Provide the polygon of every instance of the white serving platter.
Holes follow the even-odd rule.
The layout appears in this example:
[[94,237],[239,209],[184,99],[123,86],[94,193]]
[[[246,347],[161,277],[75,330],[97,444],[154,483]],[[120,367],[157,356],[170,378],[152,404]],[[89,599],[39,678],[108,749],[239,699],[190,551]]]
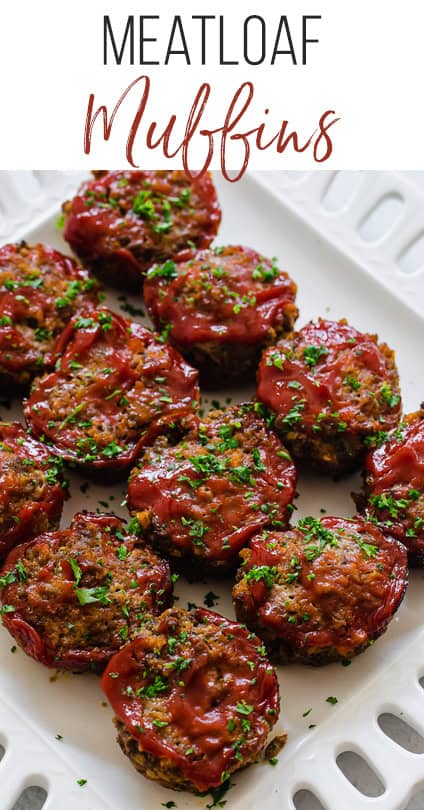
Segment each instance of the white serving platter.
[[[233,777],[234,786],[226,796],[226,810],[256,810],[266,801],[269,810],[300,810],[308,790],[329,810],[404,810],[410,797],[424,786],[424,756],[410,752],[385,735],[377,720],[383,714],[392,714],[403,719],[424,738],[424,688],[419,684],[424,675],[424,632],[422,627],[424,572],[416,571],[411,574],[407,596],[385,636],[347,668],[336,664],[320,669],[298,666],[278,667],[283,707],[277,729],[288,733],[288,740],[275,767],[266,764],[256,765]],[[12,639],[0,629],[0,744],[6,751],[0,762],[0,810],[10,810],[25,787],[37,784],[48,793],[43,810],[159,810],[162,804],[174,800],[178,810],[191,810],[204,807],[211,801],[165,790],[139,776],[117,747],[109,709],[105,704],[96,676],[53,675],[18,651],[11,655]],[[293,208],[251,176],[232,186],[216,177],[224,217],[216,243],[244,243],[278,259],[298,283],[299,325],[320,314],[335,319],[346,316],[359,329],[374,332],[396,349],[405,410],[415,410],[424,398],[422,375],[423,319],[379,282],[364,267],[325,238]],[[302,476],[299,481],[298,515],[319,514],[322,507],[330,514],[350,516],[355,512],[350,492],[359,486],[359,475],[335,483],[329,479]],[[85,495],[78,487],[85,479],[75,475],[71,479],[71,498],[64,507],[63,526],[80,508],[106,510],[100,501],[109,503],[109,510],[127,516],[120,504],[126,487],[90,485]],[[361,755],[381,781],[380,795],[366,796],[349,782],[336,761],[345,751]],[[232,617],[231,584],[211,582],[192,586],[181,580],[175,589],[181,606],[190,601],[201,605],[208,590],[220,596],[214,609]],[[19,235],[30,241],[42,241],[68,251],[56,226],[57,206]],[[246,399],[252,391],[208,393],[205,408],[212,399]],[[22,418],[19,404],[10,409],[0,409],[1,418]],[[113,292],[107,302],[119,312],[122,303]],[[328,696],[337,696],[337,705],[326,702]],[[87,779],[87,785],[80,787],[76,780]]]

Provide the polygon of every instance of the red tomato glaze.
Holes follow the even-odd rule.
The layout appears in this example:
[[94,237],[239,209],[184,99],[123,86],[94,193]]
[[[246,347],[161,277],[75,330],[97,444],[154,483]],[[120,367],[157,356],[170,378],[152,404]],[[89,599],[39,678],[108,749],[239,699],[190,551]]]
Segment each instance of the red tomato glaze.
[[267,525],[284,528],[289,522],[296,485],[296,471],[288,453],[275,433],[267,429],[264,421],[250,404],[212,412],[177,444],[167,445],[160,439],[144,453],[140,466],[131,472],[128,493],[128,507],[140,520],[148,535],[163,553],[177,560],[182,557],[187,566],[187,572],[192,578],[206,566],[215,571],[227,572],[236,564],[238,552],[255,532]]
[[359,518],[352,520],[336,517],[326,517],[319,520],[309,517],[299,520],[298,526],[285,532],[266,532],[253,538],[241,555],[243,561],[233,593],[237,617],[264,639],[277,660],[297,659],[320,664],[339,658],[350,658],[364,649],[383,632],[401,602],[407,583],[407,560],[403,547],[394,540],[385,538],[374,525]]
[[286,331],[292,326],[297,314],[295,305],[296,285],[287,274],[278,268],[275,260],[269,260],[250,248],[238,246],[228,246],[184,254],[175,262],[152,268],[148,273],[144,288],[146,306],[157,327],[170,323],[169,339],[182,349],[186,346],[207,341],[255,344],[272,337],[270,330],[274,329],[276,334]]
[[[112,659],[102,678],[102,687],[119,720],[123,722],[138,743],[140,750],[171,761],[200,792],[220,785],[229,774],[253,759],[262,749],[267,734],[278,717],[279,705],[278,683],[275,672],[266,659],[259,641],[240,625],[210,611],[198,608],[188,613],[180,609],[167,611],[152,626],[147,626],[137,638]],[[161,715],[168,720],[161,729],[153,723],[155,701],[149,697],[149,684],[160,688]],[[241,730],[243,719],[248,722],[243,735]]]
[[345,321],[334,322],[321,319],[306,325],[299,331],[266,350],[259,367],[257,397],[276,413],[276,428],[287,436],[289,446],[295,456],[300,455],[336,467],[350,465],[364,449],[364,444],[380,431],[394,427],[400,419],[401,405],[398,379],[393,352],[384,344],[378,344],[376,336],[360,333]]
[[7,244],[0,248],[0,375],[18,386],[27,385],[35,375],[41,373],[51,366],[55,340],[75,312],[94,306],[98,303],[99,285],[75,261],[52,248],[39,244],[32,246],[22,242],[18,244]]
[[383,532],[396,538],[406,545],[412,563],[424,565],[424,413],[420,412],[407,416],[397,430],[393,431],[387,435],[381,446],[369,453],[365,462],[365,477],[367,505],[366,510],[368,515],[377,521]]
[[0,423],[0,558],[13,547],[32,538],[37,534],[50,528],[54,528],[60,520],[66,489],[61,471],[60,461],[52,456],[45,446],[28,435],[23,426],[16,423]]
[[0,574],[2,584],[3,624],[27,654],[46,666],[79,671],[94,667],[103,667],[124,642],[138,632],[138,628],[147,618],[159,613],[172,602],[172,585],[168,564],[159,558],[137,537],[127,531],[121,520],[113,515],[81,513],[75,515],[69,528],[41,535],[30,542],[19,546],[10,553]]
[[197,372],[185,363],[175,350],[162,342],[151,332],[137,323],[128,321],[106,309],[100,309],[96,313],[72,319],[55,346],[58,359],[55,372],[37,380],[25,407],[25,416],[35,436],[43,436],[54,453],[89,470],[107,470],[117,473],[124,471],[134,461],[142,447],[153,440],[156,435],[180,424],[185,417],[194,413],[198,402]]
[[209,174],[192,181],[180,171],[103,171],[94,179],[84,183],[73,200],[64,206],[66,217],[64,237],[83,262],[118,286],[141,287],[142,276],[151,263],[171,257],[192,243],[198,247],[207,247],[216,233],[222,217],[214,186]]

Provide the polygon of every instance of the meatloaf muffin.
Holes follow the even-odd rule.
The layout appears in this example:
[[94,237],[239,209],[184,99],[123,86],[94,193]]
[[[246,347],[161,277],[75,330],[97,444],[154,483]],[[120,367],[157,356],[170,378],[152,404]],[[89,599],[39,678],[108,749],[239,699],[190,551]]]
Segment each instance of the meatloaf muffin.
[[165,438],[159,438],[152,447],[145,450],[139,465],[131,472],[128,491],[128,508],[141,525],[149,540],[192,580],[207,574],[227,574],[236,568],[239,551],[254,533],[266,525],[285,529],[289,521],[296,484],[296,471],[288,453],[274,432],[267,429],[265,422],[251,404],[212,412],[177,444],[172,444]]
[[137,291],[141,289],[143,274],[152,263],[172,257],[181,250],[190,247],[207,247],[217,232],[222,214],[210,174],[192,181],[181,171],[113,171],[96,173],[95,178],[83,183],[73,200],[64,204],[65,224],[64,236],[83,263],[102,278],[115,285]]
[[67,484],[63,478],[61,461],[50,454],[47,448],[27,434],[22,425],[16,422],[10,423],[0,422],[0,559],[13,547],[30,539],[42,532],[56,527],[60,520]]
[[28,388],[31,381],[35,376],[42,373],[51,366],[53,349],[55,340],[75,312],[97,306],[100,289],[98,283],[70,258],[49,247],[39,244],[32,246],[22,242],[18,244],[8,244],[0,247],[0,384],[7,393]]
[[188,612],[182,609],[171,609],[141,629],[140,635],[113,657],[102,678],[102,687],[114,710],[119,744],[137,770],[147,777],[173,789],[205,792],[226,782],[232,773],[257,760],[264,746],[268,733],[277,720],[279,711],[279,691],[275,672],[266,659],[264,650],[257,638],[240,625],[210,611],[199,609]]
[[298,314],[295,302],[297,287],[287,274],[278,267],[275,259],[268,259],[249,248],[236,245],[189,253],[177,261],[170,260],[149,270],[144,287],[145,300],[149,313],[158,329],[165,329],[169,339],[191,363],[200,369],[202,381],[207,384],[233,382],[254,375],[263,347],[291,331]]
[[400,421],[401,405],[398,376],[393,353],[385,343],[378,344],[377,336],[358,332],[344,320],[334,322],[321,319],[309,324],[265,352],[259,367],[257,397],[275,413],[275,426],[296,459],[323,472],[337,474],[346,472],[358,466],[369,444],[380,431],[393,429]]
[[54,372],[36,380],[25,406],[25,416],[34,436],[43,438],[55,453],[89,471],[103,471],[115,476],[122,475],[136,458],[142,446],[151,441],[161,432],[178,429],[187,414],[194,414],[198,399],[197,372],[186,364],[177,352],[140,324],[128,321],[103,308],[91,314],[75,317],[64,331],[57,343],[58,359]]
[[114,515],[79,513],[73,519],[68,529],[44,534],[12,551],[0,573],[2,622],[27,654],[48,667],[78,671],[102,668],[127,640],[133,638],[148,619],[171,604],[172,585],[168,564],[160,559]]
[[406,546],[410,564],[424,567],[424,410],[405,416],[398,429],[379,436],[379,446],[369,453],[365,462],[365,490],[358,504],[366,513],[367,518],[376,522],[383,533],[396,538]]
[[407,555],[402,545],[395,540],[386,538],[374,525],[360,518],[353,520],[328,516],[321,520],[307,516],[287,532],[264,532],[254,537],[247,548],[241,552],[242,564],[232,593],[237,617],[264,640],[273,660],[284,663],[295,660],[318,665],[341,659],[346,661],[365,650],[384,632],[403,598],[407,583]]

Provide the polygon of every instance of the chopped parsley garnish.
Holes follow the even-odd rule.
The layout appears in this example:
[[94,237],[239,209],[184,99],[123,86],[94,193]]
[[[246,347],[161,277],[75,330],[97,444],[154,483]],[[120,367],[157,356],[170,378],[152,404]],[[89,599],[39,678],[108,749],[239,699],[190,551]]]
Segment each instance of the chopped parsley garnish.
[[134,199],[132,208],[133,212],[144,219],[148,220],[152,219],[155,214],[155,206],[153,201],[151,198],[152,194],[151,190],[141,190]]
[[303,385],[298,381],[296,380],[292,380],[287,383],[287,387],[293,389],[303,389]]
[[282,425],[292,428],[294,427],[302,421],[302,412],[305,407],[305,400],[301,400],[294,405],[281,421],[282,421]]
[[111,329],[112,325],[112,316],[111,314],[106,312],[100,311],[98,314],[98,321],[103,331],[107,331]]
[[246,465],[241,465],[236,467],[231,468],[230,475],[231,480],[240,483],[244,483],[249,484],[254,487],[255,481],[252,475],[251,469]]
[[85,402],[81,402],[78,406],[76,406],[72,412],[66,416],[60,424],[58,428],[59,431],[63,429],[68,423],[75,421],[75,417],[82,411],[86,404]]
[[155,278],[157,277],[167,279],[173,279],[177,277],[178,273],[176,265],[174,261],[168,259],[168,261],[151,269],[148,273],[148,278]]
[[311,368],[317,365],[320,359],[325,356],[330,352],[323,345],[315,346],[317,345],[306,346],[303,352],[303,355],[306,365]]
[[365,542],[359,535],[355,535],[355,539],[358,545],[361,549],[366,555],[368,557],[372,557],[372,558],[376,557],[379,550],[378,546]]
[[343,379],[343,383],[347,385],[353,390],[358,390],[361,388],[361,384],[359,380],[358,380],[354,377],[350,375],[348,375]]
[[249,715],[254,711],[254,707],[247,704],[245,700],[243,698],[243,700],[237,703],[236,706],[236,710],[238,714],[250,716]]
[[110,598],[108,597],[109,585],[103,585],[105,586],[86,588],[81,588],[75,587],[74,589],[79,602],[82,606],[99,602],[104,605],[110,604]]
[[86,292],[92,289],[96,283],[94,279],[88,279],[84,284],[82,281],[76,280],[69,282],[62,297],[55,300],[56,308],[61,309],[70,305],[73,300],[82,292]]
[[169,685],[167,681],[163,679],[161,675],[156,675],[152,684],[147,685],[141,688],[136,692],[137,696],[140,696],[148,698],[154,698],[163,692],[167,690]]
[[366,437],[365,436],[364,443],[367,447],[376,447],[378,448],[387,441],[389,435],[387,431],[377,431],[376,433]]
[[78,318],[75,324],[75,329],[79,329],[91,328],[97,325],[93,319],[94,318],[88,318],[81,317],[79,318]]
[[[387,509],[391,518],[398,518],[408,507],[411,500],[416,500],[416,498],[412,497],[410,492],[409,497],[398,499],[395,498],[392,493],[383,493],[380,495],[371,495],[370,502],[372,506],[378,509]],[[414,494],[414,489],[410,491]]]
[[394,408],[399,404],[400,400],[400,396],[392,393],[391,386],[386,382],[381,386],[380,393],[383,400],[390,408]]
[[182,208],[188,205],[190,201],[191,192],[191,188],[183,188],[178,197],[170,197],[169,200],[173,205],[179,208]]
[[129,534],[133,534],[137,536],[141,536],[143,530],[141,525],[140,522],[136,516],[133,516],[129,522],[127,528],[127,530]]
[[163,328],[160,334],[159,338],[160,342],[165,343],[167,340],[171,331],[172,331],[173,325],[172,323],[167,323]]
[[26,570],[22,561],[23,560],[19,560],[16,565],[15,568],[18,578],[21,583],[26,581],[28,577],[28,574]]
[[[52,466],[47,470],[45,472],[45,477],[47,482],[51,485],[57,484],[62,472],[62,468],[61,464],[57,463],[57,464]],[[66,488],[69,484],[64,481],[62,485]]]
[[211,476],[211,475],[224,472],[226,468],[226,462],[217,458],[212,454],[203,454],[196,456],[190,456],[189,460],[197,472],[199,472],[207,476]]
[[140,316],[138,317],[143,317],[145,313],[143,309],[135,306],[127,300],[126,296],[118,296],[118,300],[122,303],[120,303],[120,309],[135,317]]
[[206,810],[212,810],[217,807],[221,808],[225,806],[226,800],[222,798],[232,786],[230,779],[230,775],[228,772],[224,771],[221,774],[221,785],[216,788],[212,788],[207,792],[212,798],[212,802],[206,805]]
[[14,606],[9,604],[4,604],[0,609],[0,615],[4,615],[15,611],[15,607]]
[[255,447],[252,451],[252,456],[254,464],[254,466],[257,471],[263,471],[267,468],[265,466],[261,461],[259,449]]
[[[234,437],[234,429],[235,429],[233,425],[224,424],[219,427],[218,432],[218,436],[223,440],[217,444],[217,451],[224,452],[228,449],[234,449],[238,447],[240,443],[238,439]],[[207,442],[207,438],[205,435],[205,443]]]
[[71,567],[74,577],[77,586],[80,582],[82,577],[82,573],[81,569],[76,561],[72,558],[68,558],[68,562]]
[[114,439],[109,444],[105,446],[101,453],[103,457],[110,458],[114,458],[122,452],[122,448],[121,448]]
[[104,398],[106,402],[107,401],[113,399],[117,396],[121,394],[121,389],[117,388],[119,389],[115,389],[109,394]]
[[298,521],[297,527],[304,534],[305,552],[305,556],[307,560],[311,561],[317,558],[327,546],[336,547],[340,544],[337,535],[329,529],[325,529],[321,522],[318,519],[308,516]]
[[16,581],[16,577],[14,573],[12,572],[8,572],[7,574],[1,577],[0,578],[0,588],[3,588],[11,584],[12,584]]
[[219,600],[219,596],[214,593],[214,592],[210,591],[204,595],[204,604],[208,607],[214,607],[218,600]]
[[[190,527],[189,536],[193,538],[195,545],[200,543],[195,541],[201,541],[205,534],[211,530],[200,520],[196,520],[182,516],[181,521],[182,525],[186,527]],[[200,544],[204,545],[203,542]]]
[[253,270],[252,275],[253,280],[263,282],[270,282],[274,280],[280,275],[279,269],[274,262],[270,268],[261,263]]
[[129,630],[128,626],[126,625],[119,630],[118,634],[123,642],[125,642],[128,640]]
[[278,577],[278,570],[276,566],[271,566],[263,565],[261,566],[254,566],[246,573],[245,578],[248,583],[263,581],[266,586],[269,590],[273,587]]
[[162,212],[164,219],[163,221],[153,225],[153,231],[157,233],[166,233],[170,231],[172,227],[171,205],[168,200],[164,199],[162,202]]

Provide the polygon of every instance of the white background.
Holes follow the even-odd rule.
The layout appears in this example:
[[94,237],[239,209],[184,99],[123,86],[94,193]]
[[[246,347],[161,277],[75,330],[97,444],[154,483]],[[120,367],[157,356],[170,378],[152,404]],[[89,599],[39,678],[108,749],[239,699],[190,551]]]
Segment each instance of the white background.
[[[95,92],[96,100],[112,108],[127,84],[147,71],[153,83],[144,121],[158,120],[165,126],[171,112],[177,113],[180,136],[200,82],[209,80],[213,86],[204,126],[220,127],[230,100],[241,82],[248,80],[255,82],[255,99],[245,124],[258,125],[263,119],[263,108],[270,107],[268,130],[270,138],[286,118],[302,136],[311,134],[324,110],[333,108],[342,119],[332,130],[334,149],[332,157],[321,168],[422,168],[424,118],[421,91],[424,58],[421,40],[424,20],[423,4],[414,0],[354,0],[287,0],[279,5],[273,0],[246,0],[242,3],[180,1],[180,3],[90,0],[73,0],[71,5],[49,1],[16,0],[2,3],[0,14],[0,96],[2,115],[0,130],[0,168],[73,168],[97,166],[125,166],[125,140],[137,105],[135,93],[121,111],[109,144],[95,136],[90,156],[83,155],[83,131],[89,92]],[[199,23],[190,24],[191,14],[225,14],[226,50],[230,55],[241,53],[243,19],[250,14],[262,14],[266,19],[270,54],[280,14],[287,14],[296,48],[300,45],[301,14],[322,14],[322,22],[311,25],[311,31],[319,31],[320,44],[310,46],[308,66],[293,66],[288,57],[280,57],[275,66],[218,66],[216,57],[218,46],[217,23],[210,29],[208,66],[199,68]],[[175,12],[182,16],[193,62],[189,68],[182,57],[175,57],[169,66],[152,67],[103,65],[103,15],[109,13],[118,32],[129,14],[160,14],[161,19],[150,24],[158,43],[149,47],[162,59]],[[281,156],[272,148],[262,153],[252,149],[249,167],[258,169],[311,168],[314,164],[310,151],[296,156],[291,149]],[[172,165],[158,152],[147,152],[143,144],[146,127],[142,124],[134,154],[141,165],[158,168]],[[197,139],[191,158],[193,169],[203,161],[205,139]],[[235,168],[240,164],[240,152],[232,149],[230,164]],[[219,151],[216,147],[213,168],[219,168]]]

